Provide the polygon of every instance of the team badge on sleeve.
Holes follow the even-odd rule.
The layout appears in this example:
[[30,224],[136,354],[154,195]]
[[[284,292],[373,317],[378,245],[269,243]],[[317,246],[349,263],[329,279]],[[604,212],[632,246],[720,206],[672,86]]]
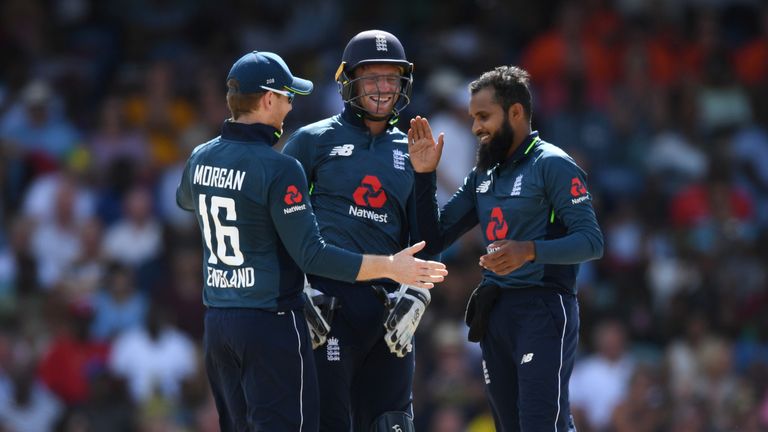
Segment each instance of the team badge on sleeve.
[[284,198],[284,202],[288,205],[297,204],[301,202],[303,198],[302,194],[300,193],[295,185],[290,185],[287,189]]
[[307,204],[302,204],[303,196],[302,194],[295,185],[291,185],[287,187],[283,200],[286,205],[290,206],[283,209],[284,214],[289,214],[307,209]]
[[575,177],[571,179],[570,193],[572,197],[572,204],[578,204],[583,202],[589,199],[589,194],[586,188],[579,178]]

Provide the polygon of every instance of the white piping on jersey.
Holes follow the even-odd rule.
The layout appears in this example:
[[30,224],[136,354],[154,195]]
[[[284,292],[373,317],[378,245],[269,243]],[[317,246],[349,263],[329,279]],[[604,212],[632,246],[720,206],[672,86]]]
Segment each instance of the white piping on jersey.
[[562,294],[557,294],[560,300],[560,304],[562,309],[564,318],[564,322],[562,331],[561,335],[560,358],[560,363],[558,371],[558,394],[556,404],[557,402],[557,413],[555,419],[554,431],[557,432],[557,422],[559,418],[560,414],[560,405],[561,389],[562,385],[561,383],[563,359],[563,353],[564,339],[567,323],[567,316],[563,301]]
[[297,327],[296,320],[295,311],[291,311],[292,316],[293,320],[294,328],[296,332],[298,344],[298,350],[300,362],[300,382],[299,403],[300,419],[299,432],[303,431],[303,389],[304,381],[303,359],[301,345],[301,339],[299,331]]

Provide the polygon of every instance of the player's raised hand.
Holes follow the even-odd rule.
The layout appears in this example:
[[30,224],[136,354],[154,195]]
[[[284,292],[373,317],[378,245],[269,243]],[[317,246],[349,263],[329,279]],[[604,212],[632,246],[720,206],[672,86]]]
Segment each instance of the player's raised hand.
[[391,257],[393,273],[390,278],[402,284],[429,289],[434,287],[434,283],[441,282],[448,273],[444,264],[439,262],[418,259],[413,256],[424,248],[426,242],[422,241],[402,250]]
[[408,145],[411,164],[416,172],[423,173],[435,171],[440,160],[444,143],[444,134],[441,132],[436,143],[432,134],[431,128],[427,119],[417,116],[410,121],[410,128],[408,131]]

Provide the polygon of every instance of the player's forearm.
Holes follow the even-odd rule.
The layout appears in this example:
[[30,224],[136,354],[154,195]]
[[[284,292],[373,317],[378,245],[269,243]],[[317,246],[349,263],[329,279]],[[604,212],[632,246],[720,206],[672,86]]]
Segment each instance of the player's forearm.
[[414,194],[416,203],[415,208],[416,220],[419,230],[420,238],[426,241],[429,247],[425,248],[426,253],[434,255],[438,255],[443,249],[440,229],[439,212],[436,199],[436,175],[434,171],[430,173],[417,173],[415,176],[415,187]]
[[535,247],[534,258],[536,263],[547,264],[576,264],[600,258],[603,254],[603,240],[601,235],[587,235],[587,233],[577,232],[561,238],[549,240],[538,240],[533,242]]
[[393,256],[369,255],[363,255],[363,259],[356,280],[360,281],[383,278],[387,278],[394,279],[395,273],[395,262]]
[[435,174],[415,174],[416,216],[419,234],[421,239],[427,242],[426,252],[433,255],[437,255],[452,244],[462,235],[478,224],[474,206],[474,200],[466,186],[460,188],[443,208],[439,211],[435,194]]

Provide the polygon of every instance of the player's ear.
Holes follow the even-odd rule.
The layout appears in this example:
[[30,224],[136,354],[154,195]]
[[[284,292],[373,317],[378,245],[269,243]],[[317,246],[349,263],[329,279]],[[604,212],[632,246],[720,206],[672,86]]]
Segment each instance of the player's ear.
[[262,96],[259,101],[259,107],[263,110],[269,110],[275,102],[273,93],[269,91],[266,91]]
[[525,113],[522,104],[518,103],[514,103],[509,107],[507,115],[508,114],[509,121],[517,120],[523,117],[524,117]]

